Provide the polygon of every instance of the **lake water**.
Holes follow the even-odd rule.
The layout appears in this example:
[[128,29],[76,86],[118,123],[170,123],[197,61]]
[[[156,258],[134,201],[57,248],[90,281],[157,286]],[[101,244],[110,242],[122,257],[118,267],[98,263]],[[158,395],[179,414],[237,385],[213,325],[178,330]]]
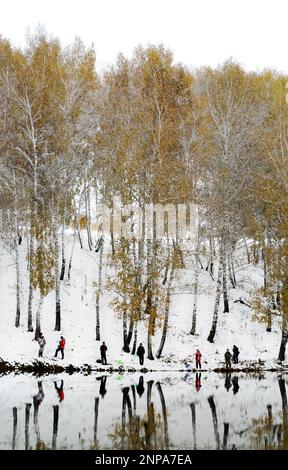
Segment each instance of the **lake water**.
[[287,376],[270,373],[260,375],[204,373],[200,374],[157,372],[144,374],[78,375],[80,374],[37,377],[29,375],[5,375],[0,377],[0,449],[194,449],[288,449],[288,431]]

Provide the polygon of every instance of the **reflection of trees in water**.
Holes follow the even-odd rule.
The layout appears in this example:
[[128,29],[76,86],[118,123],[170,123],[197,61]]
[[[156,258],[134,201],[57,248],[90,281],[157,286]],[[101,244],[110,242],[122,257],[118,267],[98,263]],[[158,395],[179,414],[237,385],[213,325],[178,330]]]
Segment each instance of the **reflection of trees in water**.
[[[44,450],[50,448],[41,439],[39,421],[39,408],[44,398],[44,393],[41,381],[38,381],[38,389],[37,393],[33,397],[33,407],[34,411],[33,416],[33,421],[36,438],[36,443],[35,450]],[[30,445],[30,413],[32,405],[31,403],[25,403],[25,450],[32,450],[32,447]],[[18,417],[17,408],[13,406],[13,425],[12,446],[12,450],[16,449],[17,428],[18,424]],[[56,448],[56,444],[58,425],[58,416],[57,412],[53,408],[53,441],[52,448]]]
[[134,384],[132,385],[131,386],[133,401],[133,411],[135,414],[136,410],[136,395],[135,386]]
[[99,397],[97,397],[95,398],[94,409],[94,429],[93,442],[91,446],[91,449],[98,449],[98,443],[99,445],[97,438],[98,426],[98,422],[99,404]]
[[252,419],[251,442],[252,448],[257,450],[264,449],[277,449],[280,442],[278,444],[278,439],[280,436],[279,432],[281,425],[275,423],[274,418],[272,412],[272,407],[269,403],[267,406],[267,414],[256,419]]
[[161,413],[156,413],[152,398],[152,394],[154,381],[149,381],[147,384],[146,407],[146,416],[140,417],[137,412],[135,388],[131,387],[133,403],[133,410],[130,397],[130,387],[124,387],[122,390],[122,405],[121,422],[116,423],[110,435],[113,448],[118,449],[168,449],[170,445],[169,442],[167,412],[164,395],[159,381],[156,385],[161,404]]
[[216,407],[215,405],[213,396],[209,396],[208,398],[208,402],[211,410],[212,416],[213,425],[214,431],[215,440],[216,444],[216,448],[217,450],[220,449],[220,438],[218,426],[218,421]]
[[17,427],[17,408],[15,407],[13,407],[13,428],[12,445],[12,450],[14,450],[16,449],[16,445]]
[[31,403],[26,403],[25,408],[25,450],[29,450],[29,431],[30,413]]
[[[212,417],[213,427],[216,446],[217,449],[220,449],[220,438],[218,422],[216,406],[214,400],[213,396],[209,396],[207,400],[211,411]],[[197,449],[197,435],[196,412],[196,403],[192,402],[191,401],[190,406],[192,418],[192,444],[191,448],[195,450]],[[225,450],[227,449],[228,438],[229,432],[229,423],[224,422],[223,438],[222,449]]]
[[[98,438],[97,439],[98,429],[98,425],[99,405],[99,397],[95,397],[94,406],[94,422],[93,439],[91,443],[90,444],[90,449],[98,449],[99,445]],[[107,376],[105,375],[106,376],[96,377],[97,381],[101,380],[100,381],[99,395],[102,395],[101,396],[103,400],[107,392],[106,385],[107,380]],[[82,441],[82,446],[84,445],[84,441]]]
[[[216,448],[218,451],[221,447],[220,444],[220,437],[216,407],[213,396],[209,396],[208,398],[208,402],[211,410],[213,425]],[[228,438],[229,432],[229,423],[225,422],[223,424],[224,427],[223,432],[223,436],[222,449],[225,450],[227,449]],[[229,380],[230,383],[230,378],[225,377],[227,378],[224,380]]]
[[[119,392],[122,396],[121,414],[118,421],[113,427],[110,435],[113,448],[124,449],[171,449],[165,398],[160,382],[149,381],[144,384],[144,377],[140,376],[138,384],[124,387]],[[246,415],[246,427],[240,431],[232,428],[232,435],[241,438],[241,447],[260,449],[288,449],[288,406],[286,385],[284,378],[279,377],[277,382],[272,384],[278,386],[278,400],[281,404],[282,411],[278,414],[269,402],[265,412],[255,420]],[[51,407],[45,410],[45,416],[51,433],[52,417],[53,419],[53,428],[52,443],[45,444],[41,438],[41,430],[39,424],[39,414],[43,413],[40,406],[44,397],[44,393],[41,382],[38,382],[38,393],[33,396],[33,407],[34,413],[31,419],[31,403],[25,403],[25,438],[24,445],[26,450],[31,450],[31,423],[33,435],[36,440],[35,449],[39,450],[51,448],[57,450],[57,440],[59,421],[59,405]],[[225,402],[217,401],[212,395],[207,398],[203,397],[212,419],[210,424],[213,428],[215,443],[210,446],[219,449],[237,448],[231,442],[231,424],[218,420],[226,406]],[[88,445],[92,449],[100,449],[98,438],[101,434],[101,428],[98,434],[98,417],[100,412],[108,411],[111,404],[105,395],[106,400],[101,399],[100,392],[106,391],[106,377],[101,379],[100,388],[91,406],[91,413],[94,409],[94,429],[92,421],[90,430],[91,436],[88,442],[84,436],[81,442],[83,448]],[[204,438],[204,448],[206,436],[199,435],[198,421],[201,408],[197,406],[198,400],[190,403],[191,417],[189,421],[191,436],[191,449],[199,448],[200,438]],[[11,446],[13,450],[19,447],[19,437],[24,432],[19,427],[19,408],[14,407],[11,411],[10,419],[13,420],[13,434],[11,422]],[[233,395],[239,391],[238,378],[234,381],[226,374],[225,381],[231,395],[231,381],[233,386]],[[145,416],[140,416],[138,404],[142,402],[146,405]],[[160,405],[155,406],[155,398]]]
[[45,443],[41,440],[39,422],[38,417],[39,411],[39,407],[42,402],[44,398],[44,393],[43,389],[42,382],[38,382],[38,393],[35,395],[33,397],[34,415],[33,420],[36,436],[36,450],[42,450],[47,449]]
[[222,449],[225,450],[227,449],[227,445],[229,432],[229,423],[223,423],[224,425],[223,440]]
[[156,385],[160,398],[161,403],[163,420],[164,430],[164,435],[165,445],[167,449],[169,445],[168,423],[167,414],[167,412],[165,399],[160,382],[157,382]]
[[287,397],[286,390],[285,381],[282,377],[278,379],[278,380],[281,397],[282,403],[282,448],[284,449],[288,449],[288,412]]
[[58,430],[59,412],[59,405],[53,405],[53,426],[52,445],[52,450],[57,450],[57,438]]
[[286,388],[284,378],[278,378],[278,382],[282,405],[282,412],[279,420],[279,416],[275,417],[273,416],[272,407],[269,403],[267,406],[267,415],[258,419],[254,419],[252,422],[252,444],[255,449],[277,449],[288,450],[288,409]]
[[196,450],[197,448],[197,437],[196,420],[196,412],[195,403],[190,403],[190,407],[192,416],[192,435],[193,449]]
[[[154,405],[152,401],[152,389],[154,381],[149,381],[147,384],[147,415],[148,419],[147,420],[144,424],[145,430],[146,444],[147,448],[151,449],[155,448],[155,430],[156,432],[155,414]],[[152,440],[153,436],[154,438],[152,442]]]
[[39,423],[38,418],[39,408],[39,404],[37,401],[36,397],[34,395],[33,399],[34,411],[34,416],[33,420],[35,429],[36,437],[36,449],[39,450],[41,449],[41,441]]

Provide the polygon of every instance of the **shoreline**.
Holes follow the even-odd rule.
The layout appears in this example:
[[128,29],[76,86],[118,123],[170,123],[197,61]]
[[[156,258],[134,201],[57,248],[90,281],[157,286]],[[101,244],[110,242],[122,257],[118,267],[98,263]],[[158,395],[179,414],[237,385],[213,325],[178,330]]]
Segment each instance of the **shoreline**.
[[76,366],[72,364],[67,365],[53,364],[36,360],[30,363],[11,363],[0,359],[0,374],[5,375],[11,373],[20,374],[31,373],[37,376],[63,373],[72,374],[79,373],[83,375],[89,375],[93,373],[104,373],[106,372],[110,374],[115,373],[121,374],[128,373],[154,373],[159,372],[176,373],[174,372],[183,373],[207,373],[211,372],[224,374],[229,373],[254,373],[258,374],[268,372],[273,372],[288,373],[288,365],[280,365],[267,367],[253,366],[248,365],[237,368],[233,367],[229,369],[222,367],[216,367],[209,369],[205,368],[201,369],[191,368],[185,368],[181,367],[177,368],[163,368],[159,369],[143,367],[139,368],[128,366],[127,367],[119,366],[98,367],[88,364],[84,364],[81,366]]

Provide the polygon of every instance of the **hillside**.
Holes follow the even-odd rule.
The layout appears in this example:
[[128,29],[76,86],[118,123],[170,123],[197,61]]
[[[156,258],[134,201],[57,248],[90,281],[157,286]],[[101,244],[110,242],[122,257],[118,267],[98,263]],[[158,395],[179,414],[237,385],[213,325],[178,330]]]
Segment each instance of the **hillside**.
[[[275,367],[281,338],[281,332],[278,323],[273,319],[272,333],[268,333],[264,324],[253,321],[253,310],[234,301],[241,297],[248,301],[252,292],[263,283],[262,267],[247,264],[240,246],[235,253],[235,261],[237,284],[235,289],[229,288],[230,313],[224,313],[221,299],[218,325],[214,344],[208,343],[207,338],[211,325],[215,295],[216,283],[203,268],[200,273],[197,324],[195,337],[189,334],[192,318],[194,274],[187,257],[186,268],[177,270],[172,289],[168,334],[162,357],[153,361],[145,358],[144,366],[150,369],[181,369],[194,366],[194,353],[198,347],[203,355],[202,369],[211,369],[223,366],[225,350],[236,344],[240,350],[240,362],[238,367],[256,366],[259,360],[265,361],[265,368]],[[70,282],[64,280],[61,284],[61,298],[62,332],[67,342],[64,361],[58,360],[61,365],[69,365],[80,366],[86,363],[94,367],[100,356],[99,347],[103,339],[108,347],[108,367],[140,367],[138,357],[122,352],[122,321],[117,317],[110,304],[115,295],[104,287],[100,302],[100,316],[101,342],[95,342],[95,283],[98,271],[98,255],[85,247],[81,249],[78,242],[75,247]],[[38,345],[33,339],[34,333],[27,333],[27,304],[28,282],[26,252],[26,247],[23,242],[20,249],[21,281],[21,316],[19,329],[14,326],[16,302],[15,287],[15,264],[13,259],[2,247],[0,253],[1,316],[0,346],[0,357],[8,362],[29,363],[38,357]],[[41,328],[47,341],[43,361],[53,363],[52,358],[60,336],[59,332],[54,331],[55,317],[55,293],[51,292],[45,300],[41,317]],[[147,327],[140,322],[138,329],[138,344],[142,341],[146,350]],[[72,242],[72,233],[67,229],[65,236],[65,254],[69,258]],[[158,325],[153,341],[153,351],[157,351],[163,326]],[[107,282],[110,268],[104,265],[103,272],[103,287]],[[33,312],[35,316],[38,299],[34,299]]]

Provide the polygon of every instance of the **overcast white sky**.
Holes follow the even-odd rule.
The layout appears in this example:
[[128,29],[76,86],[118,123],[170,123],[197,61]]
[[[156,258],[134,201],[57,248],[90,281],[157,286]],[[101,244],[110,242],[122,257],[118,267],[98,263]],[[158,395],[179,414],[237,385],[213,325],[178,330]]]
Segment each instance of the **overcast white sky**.
[[190,66],[209,65],[215,66],[231,56],[249,70],[261,69],[265,67],[274,68],[288,73],[288,43],[287,39],[288,19],[288,0],[0,0],[0,34],[12,41],[14,45],[24,46],[27,29],[33,30],[37,24],[41,23],[49,33],[60,38],[65,46],[78,34],[87,45],[94,43],[97,55],[97,61],[102,67],[114,61],[119,51],[129,56],[137,44],[157,44],[161,42],[172,50],[176,61]]

